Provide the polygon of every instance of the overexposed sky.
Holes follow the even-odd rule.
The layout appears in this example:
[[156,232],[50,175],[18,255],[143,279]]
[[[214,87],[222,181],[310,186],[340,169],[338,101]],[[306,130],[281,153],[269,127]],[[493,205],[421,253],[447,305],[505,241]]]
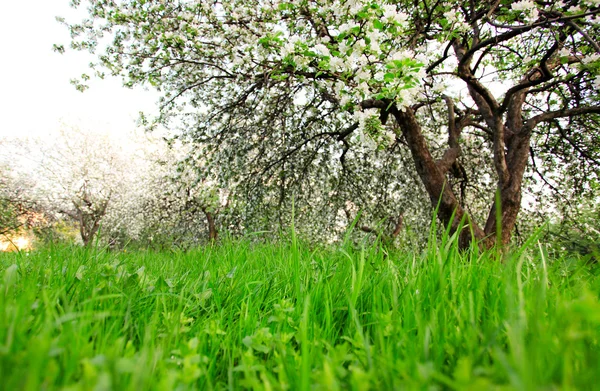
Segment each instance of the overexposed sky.
[[70,0],[15,0],[4,2],[0,14],[0,42],[2,43],[0,65],[0,137],[15,136],[42,136],[48,132],[59,127],[61,122],[97,130],[103,129],[113,134],[134,129],[139,111],[152,113],[156,106],[157,96],[156,92],[139,89],[132,90],[122,87],[120,80],[113,78],[102,80],[92,78],[89,89],[82,93],[69,83],[83,73],[91,74],[87,65],[94,59],[90,54],[69,50],[62,55],[52,51],[53,44],[63,44],[68,48],[69,36],[67,28],[56,21],[55,16],[65,17],[69,21],[79,21],[86,15],[69,7]]

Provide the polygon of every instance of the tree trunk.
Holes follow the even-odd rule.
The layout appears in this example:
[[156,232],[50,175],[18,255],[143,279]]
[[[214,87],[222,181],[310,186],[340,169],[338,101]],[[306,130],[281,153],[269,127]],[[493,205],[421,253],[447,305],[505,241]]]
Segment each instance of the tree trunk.
[[80,217],[79,221],[80,229],[80,234],[84,247],[88,247],[91,243],[90,237],[87,231],[87,228],[85,222],[84,216],[80,211]]
[[[508,171],[510,175],[506,184],[498,186],[498,190],[499,196],[497,200],[500,202],[500,211],[497,210],[497,201],[493,203],[489,213],[485,228],[486,234],[490,236],[497,236],[501,241],[501,245],[509,244],[512,233],[515,227],[518,214],[521,208],[522,190],[522,183],[529,156],[530,138],[528,134],[519,134],[513,136],[508,146],[507,163]],[[498,225],[497,216],[501,216],[500,224]]]
[[100,227],[100,221],[103,216],[86,215],[80,211],[81,216],[80,221],[80,233],[83,243],[85,247],[89,247],[92,243],[95,236]]
[[399,110],[395,107],[391,107],[390,112],[395,118],[409,147],[419,175],[428,193],[433,207],[437,209],[438,216],[443,223],[451,226],[452,232],[456,232],[461,226],[461,221],[464,225],[460,233],[460,247],[469,247],[472,238],[483,241],[485,246],[491,246],[490,240],[485,233],[470,217],[463,209],[448,183],[445,175],[431,155],[425,139],[412,109]]
[[209,232],[209,241],[213,243],[217,241],[218,237],[218,231],[216,227],[215,219],[213,213],[204,208],[203,207],[203,212],[204,212],[207,219],[207,221]]
[[[509,244],[521,206],[523,176],[527,165],[529,155],[530,133],[528,129],[524,129],[523,116],[522,110],[528,90],[527,86],[542,75],[537,68],[532,69],[523,79],[520,84],[523,88],[513,90],[505,95],[501,105],[483,84],[474,77],[471,67],[473,55],[463,44],[456,40],[453,45],[459,63],[458,72],[461,78],[467,83],[468,91],[478,108],[487,126],[493,132],[492,145],[494,166],[497,176],[497,187],[484,229],[484,235],[487,247],[497,244],[503,246]],[[506,121],[503,120],[506,113]]]

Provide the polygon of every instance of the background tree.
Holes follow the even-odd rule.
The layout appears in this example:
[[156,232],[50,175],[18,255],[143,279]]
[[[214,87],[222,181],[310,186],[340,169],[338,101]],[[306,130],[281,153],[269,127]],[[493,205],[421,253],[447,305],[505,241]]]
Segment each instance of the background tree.
[[45,139],[30,140],[30,147],[27,152],[28,158],[36,166],[21,169],[35,172],[35,182],[34,190],[40,202],[44,203],[50,211],[66,217],[76,224],[83,244],[89,246],[98,232],[113,200],[125,192],[126,178],[130,168],[122,150],[115,140],[111,140],[108,135],[83,130],[76,127],[63,126],[57,133]]
[[165,242],[169,246],[174,245],[185,248],[198,243],[214,242],[218,239],[220,227],[227,229],[228,218],[221,219],[223,212],[229,213],[229,189],[218,187],[215,181],[209,176],[199,176],[195,169],[202,166],[200,162],[192,165],[185,159],[188,155],[187,148],[179,144],[170,146],[157,144],[158,148],[146,156],[148,168],[142,176],[143,184],[139,188],[144,190],[144,194],[140,194],[139,215],[143,220],[143,236],[151,242]]
[[[220,177],[260,177],[261,182],[298,183],[319,178],[318,171],[338,161],[342,164],[349,151],[381,138],[389,129],[411,154],[415,170],[441,220],[456,230],[461,220],[467,220],[469,228],[460,233],[465,246],[473,236],[491,246],[498,237],[503,244],[509,241],[520,211],[525,173],[532,162],[551,165],[555,172],[568,172],[578,166],[561,164],[561,155],[573,148],[577,162],[597,162],[598,149],[598,97],[596,92],[599,82],[598,8],[594,1],[493,1],[473,2],[329,0],[325,1],[233,0],[212,3],[180,0],[106,2],[89,0],[89,18],[82,23],[69,25],[75,49],[95,51],[102,46],[96,70],[123,76],[126,85],[141,84],[156,86],[162,93],[160,124],[183,125],[182,139],[207,147]],[[460,196],[461,185],[492,181],[494,191],[481,195],[488,205],[484,219],[477,218],[481,211],[469,211],[469,200],[480,195]],[[468,165],[485,168],[476,178],[468,177]],[[586,165],[587,179],[597,177],[598,165]],[[98,39],[111,32],[112,42],[100,46]],[[311,190],[298,184],[303,195]],[[484,175],[488,167],[494,176]],[[445,111],[443,122],[438,114]]]
[[[1,171],[0,196],[2,231],[17,228],[36,216],[32,211],[43,210],[52,222],[67,221],[74,225],[84,246],[90,245],[101,230],[101,241],[114,247],[120,247],[130,244],[145,246],[186,247],[217,240],[220,227],[231,232],[233,217],[228,208],[229,191],[218,187],[210,177],[199,179],[195,171],[200,164],[189,165],[184,159],[188,157],[188,149],[181,145],[167,145],[160,136],[135,133],[120,135],[102,133],[63,125],[59,131],[50,133],[48,138],[16,139],[0,151],[7,169]],[[61,230],[61,224],[53,226]]]
[[0,236],[18,233],[23,230],[32,228],[40,225],[42,218],[42,212],[39,206],[28,191],[32,184],[22,177],[14,175],[14,171],[9,167],[3,165],[0,169]]

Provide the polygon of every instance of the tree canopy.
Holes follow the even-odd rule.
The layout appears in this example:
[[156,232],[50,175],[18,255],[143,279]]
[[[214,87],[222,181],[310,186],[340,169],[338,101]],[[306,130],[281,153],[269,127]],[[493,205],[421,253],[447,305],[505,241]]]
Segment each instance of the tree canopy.
[[338,211],[349,200],[383,197],[390,216],[405,212],[395,195],[417,176],[422,185],[410,187],[407,198],[414,200],[415,189],[423,189],[443,222],[458,230],[461,221],[469,222],[461,234],[465,245],[474,237],[489,245],[510,240],[521,205],[525,177],[535,174],[551,186],[547,173],[567,173],[581,192],[597,189],[600,153],[599,101],[600,61],[598,1],[490,1],[242,0],[203,1],[187,0],[88,0],[88,17],[79,23],[69,23],[73,49],[88,50],[99,55],[93,68],[101,78],[106,72],[123,77],[126,86],[147,85],[161,91],[160,117],[149,120],[181,129],[180,138],[201,146],[189,159],[203,162],[203,168],[223,181],[245,189],[248,199],[262,194],[269,203],[289,191]]

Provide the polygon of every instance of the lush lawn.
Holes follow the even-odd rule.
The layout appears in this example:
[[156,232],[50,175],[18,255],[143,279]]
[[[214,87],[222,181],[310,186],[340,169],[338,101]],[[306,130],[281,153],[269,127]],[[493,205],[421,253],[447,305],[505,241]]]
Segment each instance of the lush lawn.
[[11,390],[72,390],[273,389],[371,390],[400,389],[598,389],[600,385],[600,281],[593,266],[585,266],[574,261],[545,259],[536,244],[497,263],[495,254],[459,254],[451,244],[443,243],[422,254],[392,253],[387,257],[373,249],[310,250],[294,243],[286,245],[258,245],[231,243],[184,253],[124,252],[115,253],[70,247],[48,248],[27,254],[0,254],[0,389]]

